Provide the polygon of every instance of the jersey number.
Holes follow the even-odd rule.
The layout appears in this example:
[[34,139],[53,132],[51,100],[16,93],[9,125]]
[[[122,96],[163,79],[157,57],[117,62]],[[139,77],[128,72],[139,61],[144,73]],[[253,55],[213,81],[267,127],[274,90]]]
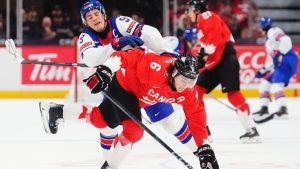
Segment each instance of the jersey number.
[[120,17],[119,19],[120,21],[129,22],[131,20],[129,18],[124,16],[125,17]]
[[155,62],[151,62],[150,64],[150,68],[156,70],[156,71],[160,71],[161,69],[161,65]]

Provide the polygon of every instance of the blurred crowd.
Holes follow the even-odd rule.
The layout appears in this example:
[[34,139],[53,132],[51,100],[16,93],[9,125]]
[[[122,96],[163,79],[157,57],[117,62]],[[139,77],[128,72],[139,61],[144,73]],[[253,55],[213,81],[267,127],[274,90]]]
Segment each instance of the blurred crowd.
[[[71,10],[66,6],[60,5],[59,3],[45,8],[50,11],[43,16],[38,13],[37,7],[34,5],[25,6],[22,12],[23,18],[23,37],[25,42],[27,41],[31,42],[36,39],[43,40],[44,42],[55,43],[60,39],[72,39],[83,31],[84,25],[82,24],[79,12],[80,7]],[[218,13],[228,25],[235,38],[254,38],[258,36],[256,21],[258,15],[257,8],[254,2],[250,0],[209,0],[209,7],[210,10]],[[103,2],[107,13],[109,16],[117,16],[124,15],[132,17],[134,20],[157,27],[161,32],[163,23],[162,16],[162,0],[155,0],[151,2],[138,0],[133,2],[133,1],[128,0],[128,2],[119,2],[115,1],[107,2]],[[177,27],[178,31],[184,31],[191,24],[185,13],[185,6],[188,0],[178,0],[177,10],[176,14],[173,10],[172,1],[170,6],[169,15],[171,32],[177,32],[173,30],[173,19],[176,15],[177,21]],[[5,18],[3,13],[0,13],[0,39],[5,38]],[[11,37],[16,36],[14,30]],[[129,3],[134,5],[124,5],[124,3]],[[12,25],[11,28],[14,29],[16,25]]]
[[[235,38],[256,38],[260,36],[260,34],[257,26],[258,26],[256,22],[258,17],[258,10],[256,4],[251,0],[210,0],[208,6],[210,11],[218,13],[228,26],[232,33]],[[173,12],[173,8],[171,5],[169,15],[171,23],[171,28],[173,31],[173,17],[176,16],[177,18],[177,29],[185,30],[187,28],[192,25],[188,18],[185,14],[186,1],[181,1],[177,6],[178,9],[176,13]]]

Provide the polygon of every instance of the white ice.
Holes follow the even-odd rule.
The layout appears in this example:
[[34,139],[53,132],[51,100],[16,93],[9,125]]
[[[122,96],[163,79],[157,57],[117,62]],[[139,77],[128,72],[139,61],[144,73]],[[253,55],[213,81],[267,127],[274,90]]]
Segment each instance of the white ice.
[[[38,102],[41,99],[3,100],[0,100],[0,169],[100,169],[103,162],[103,158],[99,148],[99,131],[90,125],[73,123],[69,122],[61,129],[57,135],[47,135],[43,129],[38,107]],[[263,142],[259,144],[244,144],[240,143],[238,137],[244,132],[234,112],[221,104],[209,98],[205,100],[208,111],[208,120],[214,141],[211,145],[213,146],[221,169],[300,169],[300,98],[288,98],[289,120],[273,120],[257,126]],[[183,169],[186,167],[172,155],[163,147],[147,134],[145,134],[144,138],[134,146],[133,150],[124,161],[119,169]],[[157,126],[147,126],[151,129],[182,157],[195,168],[199,168],[198,160],[191,154],[187,148],[183,146],[173,137],[168,135]],[[257,99],[248,99],[252,110],[257,110],[259,106]],[[275,110],[274,105],[272,105],[271,111]],[[228,103],[225,99],[221,99],[224,103]]]

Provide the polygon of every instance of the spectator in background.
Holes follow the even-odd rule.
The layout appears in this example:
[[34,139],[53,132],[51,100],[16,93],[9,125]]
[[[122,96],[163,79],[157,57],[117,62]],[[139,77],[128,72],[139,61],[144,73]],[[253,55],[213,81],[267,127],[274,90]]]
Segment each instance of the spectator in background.
[[52,11],[53,24],[53,28],[57,34],[57,36],[56,34],[57,39],[69,39],[74,38],[74,34],[71,30],[69,25],[65,23],[65,19],[64,19],[62,10],[59,5],[55,5],[53,10]]
[[43,18],[42,23],[42,39],[45,40],[50,40],[55,39],[56,36],[56,32],[53,30],[52,25],[52,21],[50,17],[47,16]]
[[[253,21],[255,21],[258,15],[257,7],[253,0],[233,0],[232,3],[232,14],[236,17],[237,21],[237,26],[239,27],[240,31],[240,37],[243,38],[252,38],[254,34],[257,38],[258,34],[259,30],[258,30],[257,26],[253,26],[256,24],[250,25],[249,24],[249,18]],[[252,33],[249,32],[252,31]]]
[[4,39],[6,37],[4,27],[4,20],[2,14],[0,14],[0,39]]
[[144,24],[144,20],[143,17],[139,16],[141,15],[136,14],[132,14],[131,17],[132,19],[140,23],[140,24]]
[[39,33],[36,32],[40,32],[40,27],[39,20],[36,8],[34,5],[33,5],[28,8],[22,11],[23,15],[23,34],[24,38],[37,38],[39,37]]
[[112,10],[111,16],[113,17],[117,17],[122,15],[120,11],[121,10],[119,10],[115,8],[115,9]]

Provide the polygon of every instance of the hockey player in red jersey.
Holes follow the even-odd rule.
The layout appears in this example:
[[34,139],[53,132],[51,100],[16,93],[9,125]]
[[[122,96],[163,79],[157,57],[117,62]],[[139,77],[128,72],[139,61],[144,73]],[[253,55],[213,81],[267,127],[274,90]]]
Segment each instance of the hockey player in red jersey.
[[[213,151],[209,145],[204,143],[204,140],[207,139],[206,124],[206,115],[202,103],[197,96],[197,90],[193,89],[198,77],[198,64],[196,59],[192,56],[177,55],[166,53],[160,55],[147,51],[141,48],[136,48],[127,52],[120,51],[113,53],[111,57],[102,65],[98,67],[96,72],[91,76],[84,80],[87,85],[91,90],[92,93],[97,93],[104,89],[108,86],[107,92],[117,100],[135,116],[141,120],[141,116],[140,107],[144,108],[147,113],[157,114],[163,109],[160,104],[167,104],[176,103],[182,105],[190,131],[189,136],[195,139],[197,146],[194,151],[194,154],[199,157],[201,168],[219,169],[218,164]],[[119,163],[130,150],[133,144],[142,138],[143,130],[113,104],[110,100],[106,99],[100,104],[99,109],[91,112],[90,116],[90,120],[93,125],[99,128],[104,128],[108,125],[112,128],[122,124],[124,129],[114,144],[115,148],[113,158],[119,161],[111,160],[107,162],[112,168],[116,168]]]
[[[82,5],[80,12],[83,23],[85,27],[84,31],[80,34],[78,41],[78,49],[83,63],[92,68],[105,62],[115,50],[123,50],[129,47],[135,47],[143,44],[156,53],[171,52],[172,50],[156,28],[149,25],[138,23],[129,17],[123,16],[108,18],[104,6],[98,0],[89,0]],[[61,104],[40,102],[39,105],[45,131],[49,134],[56,134],[60,125],[68,121],[77,122],[85,122],[89,123],[89,116],[83,116],[84,112],[91,112],[99,107],[92,107],[89,103],[77,103],[68,101]],[[169,133],[176,136],[179,141],[190,149],[194,151],[196,144],[194,140],[189,137],[181,137],[187,132],[179,133],[181,131],[187,131],[187,126],[186,122],[175,109],[173,109],[172,104],[162,104],[163,109],[157,117],[152,114],[147,114],[150,118],[151,122],[159,125]],[[104,159],[109,158],[110,147],[111,148],[119,131],[108,127],[100,129],[100,148],[103,153]],[[96,95],[97,99],[101,102],[103,97]],[[85,67],[83,71],[87,72]]]
[[240,91],[239,70],[240,69],[235,50],[233,46],[234,40],[230,31],[224,22],[216,13],[209,11],[205,0],[190,0],[187,5],[188,9],[188,15],[192,21],[197,25],[199,38],[201,46],[201,49],[198,55],[199,60],[199,64],[203,65],[197,83],[199,98],[203,97],[204,93],[210,93],[217,85],[221,84],[222,92],[227,93],[227,97],[229,101],[236,109],[239,120],[246,131],[244,135],[240,136],[240,140],[244,143],[255,142],[260,142],[259,135],[252,118],[249,105]]

